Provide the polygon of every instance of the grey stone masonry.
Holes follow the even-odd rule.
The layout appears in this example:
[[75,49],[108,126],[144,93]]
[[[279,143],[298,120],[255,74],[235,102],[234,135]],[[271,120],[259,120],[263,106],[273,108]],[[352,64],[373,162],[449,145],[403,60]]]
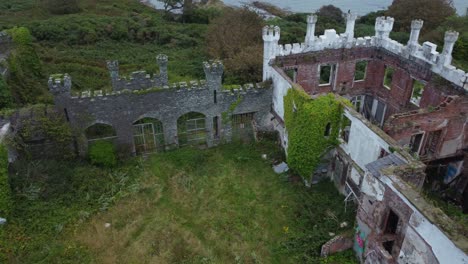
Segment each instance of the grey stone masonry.
[[130,90],[134,90],[150,88],[155,87],[162,87],[168,85],[168,75],[167,68],[168,58],[165,54],[160,54],[156,57],[156,61],[159,67],[160,71],[159,75],[153,74],[152,76],[145,71],[140,71],[132,72],[129,78],[124,77],[120,77],[119,70],[119,65],[118,61],[107,61],[107,67],[109,71],[111,79],[112,87],[114,91],[121,91],[126,89]]
[[[222,88],[223,65],[220,61],[210,63],[203,63],[207,81],[196,81],[184,82],[159,87],[151,82],[138,86],[135,81],[125,89],[118,85],[116,90],[106,93],[101,91],[83,92],[77,96],[70,95],[71,79],[68,75],[55,75],[61,78],[50,77],[49,88],[54,95],[56,108],[60,111],[64,111],[75,131],[79,131],[77,136],[81,154],[87,153],[87,142],[84,131],[90,126],[97,123],[111,125],[115,130],[119,147],[128,153],[135,153],[133,130],[133,124],[140,119],[147,117],[154,118],[161,121],[163,129],[166,148],[178,147],[178,133],[177,122],[180,117],[191,112],[202,113],[205,117],[206,145],[210,147],[224,141],[230,141],[231,129],[231,115],[247,113],[254,113],[254,118],[258,130],[270,130],[269,114],[271,107],[272,90],[268,83],[240,85],[238,89],[226,90]],[[143,75],[138,75],[140,80],[144,80]],[[218,120],[217,125],[213,124],[213,120]],[[111,66],[116,66],[115,62]]]

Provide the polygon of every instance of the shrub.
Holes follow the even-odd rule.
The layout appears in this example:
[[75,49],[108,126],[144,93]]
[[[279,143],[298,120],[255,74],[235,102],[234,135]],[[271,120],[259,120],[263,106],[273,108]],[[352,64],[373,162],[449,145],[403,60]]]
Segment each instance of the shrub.
[[6,148],[2,145],[0,145],[0,217],[4,217],[8,216],[11,210],[12,203],[11,202],[11,191],[8,179],[8,156]]
[[80,8],[78,4],[78,0],[43,0],[42,3],[43,7],[48,11],[53,14],[61,15],[64,14],[71,14],[76,13],[80,11]]
[[109,167],[114,167],[117,163],[116,153],[114,144],[110,142],[106,141],[98,141],[94,143],[90,146],[89,153],[89,157],[92,164],[100,166]]

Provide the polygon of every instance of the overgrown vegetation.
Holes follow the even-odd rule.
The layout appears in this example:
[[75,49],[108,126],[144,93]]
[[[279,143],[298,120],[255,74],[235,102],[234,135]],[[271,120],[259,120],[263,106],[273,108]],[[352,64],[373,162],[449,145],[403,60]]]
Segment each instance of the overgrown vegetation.
[[91,164],[102,166],[110,168],[114,167],[117,163],[116,151],[113,143],[108,141],[99,140],[90,145],[89,152],[89,156]]
[[[261,154],[265,153],[270,157],[275,157],[278,150],[269,141],[259,145],[251,146],[234,144],[201,151],[195,148],[185,148],[149,157],[145,162],[139,159],[128,161],[111,170],[78,162],[44,160],[17,164],[14,168],[17,172],[12,179],[14,205],[10,222],[5,227],[6,239],[1,250],[8,257],[8,261],[16,263],[92,263],[142,262],[163,263],[230,263],[237,262],[288,263],[319,262],[320,246],[331,238],[329,231],[336,234],[347,233],[353,228],[354,211],[350,206],[345,214],[342,199],[330,182],[324,182],[309,189],[288,182],[286,177],[274,174],[268,161],[261,159]],[[348,221],[348,228],[341,228],[340,223]]]
[[324,95],[313,99],[303,91],[298,89],[290,89],[284,98],[285,118],[285,122],[288,133],[288,163],[291,168],[306,180],[311,180],[311,175],[323,156],[330,148],[338,143],[339,126],[343,111],[343,107],[340,101],[337,100],[333,94]]

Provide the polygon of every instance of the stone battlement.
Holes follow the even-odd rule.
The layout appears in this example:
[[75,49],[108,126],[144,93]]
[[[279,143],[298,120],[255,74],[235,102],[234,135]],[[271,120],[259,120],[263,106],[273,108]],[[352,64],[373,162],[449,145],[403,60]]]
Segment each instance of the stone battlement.
[[[377,17],[375,25],[375,36],[371,36],[354,38],[354,24],[356,16],[350,13],[346,15],[347,23],[346,32],[339,34],[333,29],[329,29],[325,30],[324,34],[318,37],[314,35],[317,17],[314,15],[309,16],[307,33],[304,43],[299,43],[280,45],[276,42],[272,43],[269,37],[274,27],[270,26],[264,28],[263,35],[265,42],[265,59],[271,60],[279,56],[285,56],[310,52],[320,51],[328,49],[336,49],[366,47],[372,47],[381,48],[408,59],[412,58],[431,65],[431,70],[442,77],[456,85],[468,91],[468,73],[451,65],[453,47],[460,33],[451,31],[446,32],[444,48],[442,53],[437,52],[437,45],[430,42],[424,42],[421,46],[418,42],[419,34],[423,24],[423,20],[414,20],[412,23],[410,39],[406,45],[400,43],[390,38],[390,33],[393,28],[394,19],[390,17]],[[264,73],[264,79],[268,79],[270,69],[266,69],[266,73]],[[280,30],[278,28],[274,33],[275,38],[279,37]]]
[[163,86],[168,84],[168,77],[167,68],[168,58],[165,54],[160,54],[156,57],[156,61],[158,65],[160,70],[160,74],[149,74],[145,71],[140,71],[132,72],[129,78],[121,77],[119,75],[119,65],[118,61],[107,61],[107,67],[109,71],[112,84],[113,91],[132,90],[145,89],[155,87]]
[[[71,99],[97,98],[101,98],[106,99],[109,97],[132,94],[137,95],[144,95],[150,93],[167,92],[184,93],[188,92],[205,91],[209,89],[209,88],[205,80],[195,81],[197,80],[193,80],[188,83],[184,82],[174,83],[166,86],[160,87],[154,87],[143,89],[133,90],[127,89],[119,91],[90,90],[72,94]],[[260,89],[270,88],[261,83],[254,84],[248,83],[250,84],[239,85],[235,88],[231,89],[225,89],[219,88],[220,92],[227,95],[245,95],[253,93],[258,93]]]

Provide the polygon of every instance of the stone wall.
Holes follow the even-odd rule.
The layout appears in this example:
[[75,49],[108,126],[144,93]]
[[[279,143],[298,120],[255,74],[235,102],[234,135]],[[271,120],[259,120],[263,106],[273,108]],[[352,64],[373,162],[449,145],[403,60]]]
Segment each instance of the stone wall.
[[[85,92],[77,96],[70,96],[71,78],[65,74],[62,79],[55,80],[51,78],[49,82],[49,87],[55,97],[55,104],[61,111],[65,112],[70,123],[77,131],[81,131],[79,136],[81,149],[81,153],[86,153],[86,139],[83,132],[87,127],[97,123],[110,125],[115,129],[118,145],[130,154],[135,152],[133,129],[133,124],[140,119],[147,117],[154,118],[162,122],[166,149],[178,146],[178,135],[177,120],[182,116],[190,112],[195,112],[204,114],[207,134],[206,142],[207,146],[212,146],[222,141],[230,141],[231,115],[246,113],[253,113],[257,125],[260,130],[269,130],[269,121],[268,117],[271,106],[272,90],[259,84],[248,84],[232,90],[223,90],[221,82],[221,77],[223,73],[223,66],[218,62],[211,64],[205,64],[206,81],[176,84],[170,86],[131,90],[115,91],[105,95],[102,91]],[[214,126],[213,121],[218,119],[218,126]],[[218,131],[214,131],[214,127],[218,127]]]

